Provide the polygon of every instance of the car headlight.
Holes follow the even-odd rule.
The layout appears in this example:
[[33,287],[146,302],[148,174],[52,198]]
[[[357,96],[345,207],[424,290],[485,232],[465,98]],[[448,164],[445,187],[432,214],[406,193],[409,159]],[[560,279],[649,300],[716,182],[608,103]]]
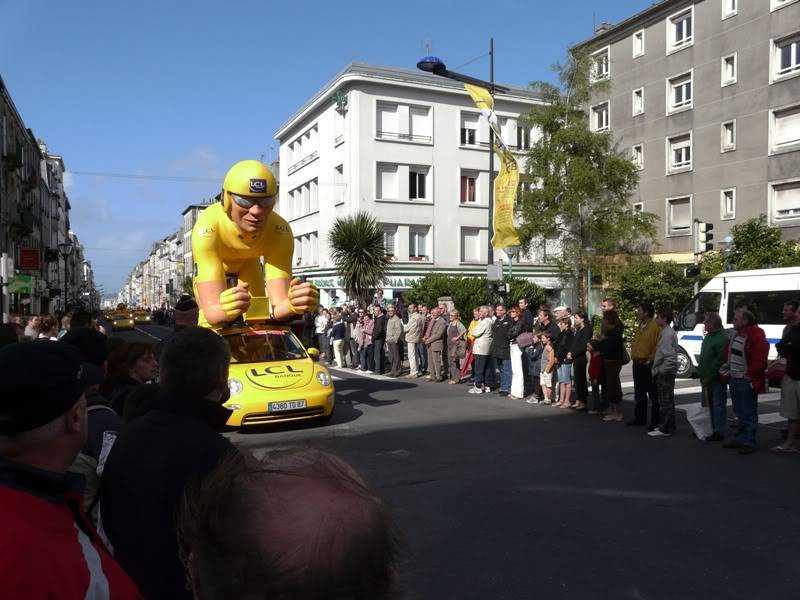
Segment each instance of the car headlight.
[[241,381],[233,378],[228,380],[230,394],[233,396],[239,395],[243,390],[243,385]]
[[324,371],[318,371],[317,376],[318,382],[322,385],[327,387],[331,385],[331,379],[328,373]]

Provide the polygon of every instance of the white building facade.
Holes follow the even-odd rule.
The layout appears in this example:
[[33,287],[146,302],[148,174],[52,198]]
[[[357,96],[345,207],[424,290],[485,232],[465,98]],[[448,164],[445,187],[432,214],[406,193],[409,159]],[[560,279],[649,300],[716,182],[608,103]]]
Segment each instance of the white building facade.
[[[486,275],[488,247],[489,127],[460,83],[417,71],[351,63],[280,127],[274,136],[280,141],[280,196],[276,210],[291,223],[295,240],[294,273],[306,276],[321,289],[324,306],[346,299],[326,240],[335,218],[366,210],[383,225],[386,253],[394,259],[384,291],[387,298],[399,297],[421,278],[429,274]],[[509,93],[496,95],[495,107],[504,141],[521,154],[537,139],[536,132],[526,129],[518,119],[540,100],[537,94],[525,88],[512,88]],[[532,255],[514,258],[513,276],[526,278],[545,288],[552,299],[562,299],[561,281],[553,268],[544,264],[543,254],[535,250]],[[501,251],[495,251],[495,261],[508,265],[508,257]]]

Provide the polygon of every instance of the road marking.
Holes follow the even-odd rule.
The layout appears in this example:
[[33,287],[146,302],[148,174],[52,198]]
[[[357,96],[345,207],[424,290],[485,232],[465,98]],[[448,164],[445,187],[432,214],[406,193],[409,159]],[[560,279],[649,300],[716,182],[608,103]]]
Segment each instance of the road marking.
[[[763,425],[767,425],[785,422],[787,420],[777,412],[769,412],[769,413],[758,414],[758,422]],[[695,410],[701,406],[701,402],[696,402],[692,403],[688,403],[679,405],[676,405],[676,410],[679,410],[683,412],[688,412],[690,409]]]
[[157,337],[153,335],[146,331],[145,331],[138,327],[134,327],[134,330],[138,331],[160,342],[162,338]]

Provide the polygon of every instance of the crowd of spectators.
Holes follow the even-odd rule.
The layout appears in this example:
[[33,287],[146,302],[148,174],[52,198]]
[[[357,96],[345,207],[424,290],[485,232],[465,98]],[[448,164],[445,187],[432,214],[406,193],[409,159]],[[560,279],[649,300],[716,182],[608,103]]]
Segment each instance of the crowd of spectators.
[[89,320],[75,314],[60,340],[49,317],[38,318],[33,337],[14,324],[4,327],[0,357],[0,511],[4,516],[0,539],[0,598],[86,598],[227,599],[262,597],[307,599],[388,598],[395,596],[399,536],[384,504],[351,467],[331,454],[310,448],[284,448],[259,459],[234,445],[222,434],[231,411],[223,406],[229,397],[228,378],[230,350],[221,336],[191,323],[196,304],[177,317],[175,331],[159,346],[108,338]]

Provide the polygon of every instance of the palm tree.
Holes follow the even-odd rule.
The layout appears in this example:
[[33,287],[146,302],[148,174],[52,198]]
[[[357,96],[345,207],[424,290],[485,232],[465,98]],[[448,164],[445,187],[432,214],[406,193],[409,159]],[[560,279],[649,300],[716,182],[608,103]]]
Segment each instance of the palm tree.
[[368,298],[369,290],[376,287],[385,280],[391,258],[386,255],[382,228],[373,217],[362,210],[352,216],[340,217],[335,220],[328,236],[328,243],[332,252],[332,257],[347,293],[350,298],[366,302]]

